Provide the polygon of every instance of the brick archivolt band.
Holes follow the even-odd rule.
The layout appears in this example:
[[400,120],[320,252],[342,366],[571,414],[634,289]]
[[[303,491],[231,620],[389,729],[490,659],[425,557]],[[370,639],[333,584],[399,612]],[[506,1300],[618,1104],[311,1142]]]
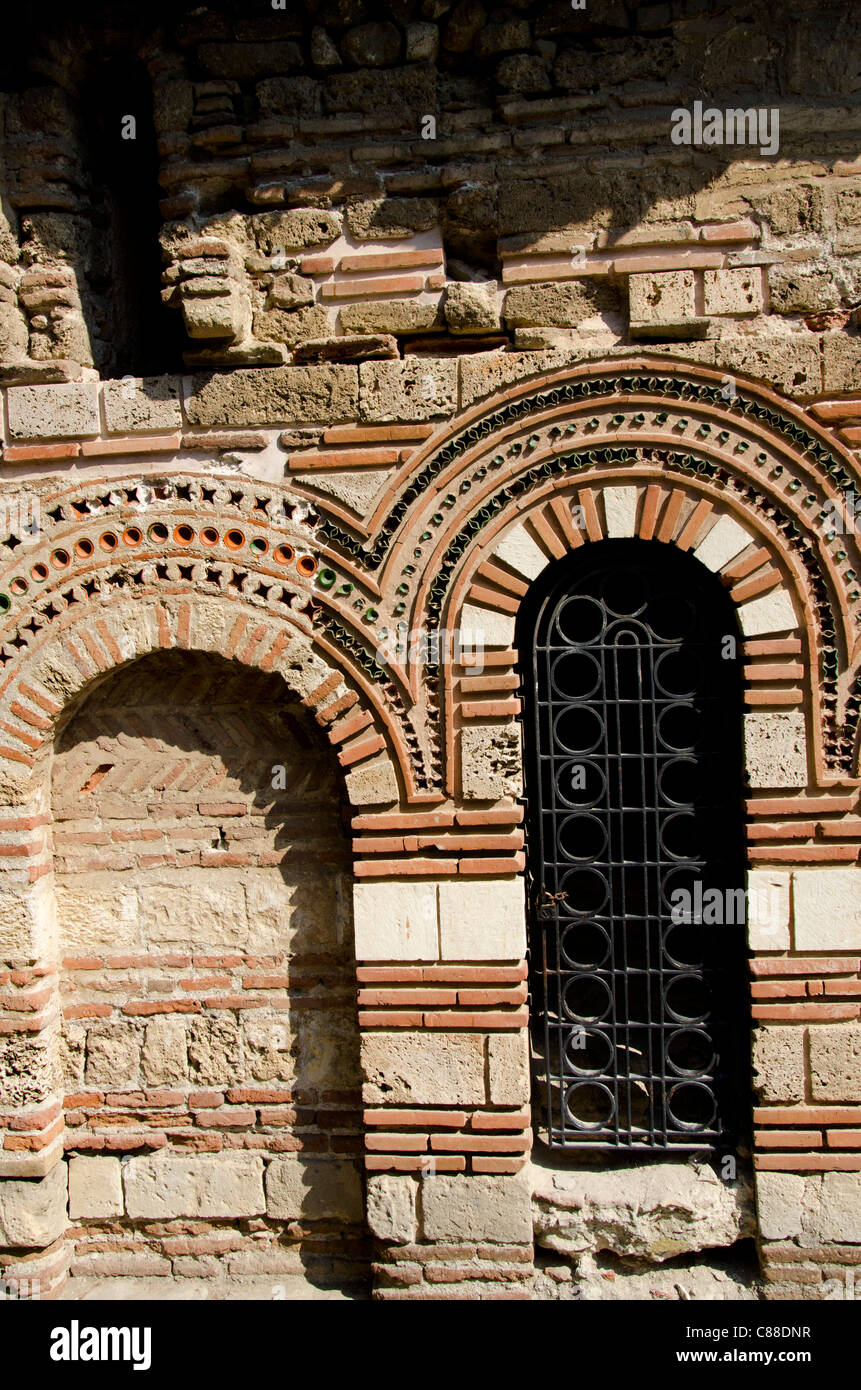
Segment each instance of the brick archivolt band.
[[30,774],[48,748],[57,719],[72,698],[109,671],[160,648],[173,647],[214,652],[283,676],[286,683],[315,713],[347,771],[348,796],[356,805],[395,801],[400,796],[397,768],[408,792],[414,785],[416,749],[408,744],[401,701],[395,688],[373,681],[317,620],[327,591],[319,583],[324,568],[311,534],[302,536],[268,525],[265,516],[208,516],[175,506],[176,498],[191,485],[179,479],[169,485],[173,505],[142,518],[135,487],[123,491],[114,483],[100,499],[98,486],[74,490],[44,502],[38,545],[13,535],[12,559],[0,569],[0,593],[5,604],[0,639],[0,791],[9,805],[30,798]]

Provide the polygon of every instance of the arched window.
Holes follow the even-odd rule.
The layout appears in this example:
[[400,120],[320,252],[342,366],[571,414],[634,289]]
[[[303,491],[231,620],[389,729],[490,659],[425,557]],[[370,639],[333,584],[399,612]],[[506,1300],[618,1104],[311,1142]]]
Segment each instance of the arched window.
[[715,576],[691,556],[655,541],[608,540],[581,548],[548,569],[523,601],[518,634],[524,692],[531,975],[536,1123],[551,1147],[651,1150],[713,1150],[727,1147],[737,1132],[748,1068],[749,1002],[746,976],[742,793],[740,642],[733,606]]

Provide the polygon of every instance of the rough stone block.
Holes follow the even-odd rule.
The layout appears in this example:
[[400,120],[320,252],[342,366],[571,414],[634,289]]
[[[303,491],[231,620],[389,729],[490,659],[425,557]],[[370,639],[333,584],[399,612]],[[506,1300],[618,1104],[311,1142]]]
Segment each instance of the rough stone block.
[[0,1182],[0,1247],[35,1248],[48,1246],[62,1235],[67,1223],[67,1165],[61,1162],[56,1164],[44,1178],[23,1180],[5,1179]]
[[[277,368],[237,369],[231,372],[195,376],[186,407],[189,422],[196,425],[235,427],[245,425],[354,422],[358,411],[358,369],[345,363]],[[381,367],[395,364],[375,363],[363,365]]]
[[432,1241],[453,1242],[476,1240],[486,1243],[515,1244],[529,1244],[532,1240],[532,1223],[530,1194],[526,1170],[518,1175],[440,1175],[425,1180],[422,1190],[423,1231],[425,1238]]
[[369,1177],[367,1181],[367,1222],[372,1235],[384,1242],[396,1244],[410,1244],[415,1241],[417,1233],[417,1210],[418,1180],[410,1176],[395,1176],[382,1174]]
[[816,1101],[848,1104],[861,1102],[861,1028],[856,1024],[810,1026],[809,1043],[812,1095]]
[[437,897],[437,882],[407,879],[387,882],[356,881],[353,891],[356,956],[358,960],[439,960],[439,931]]
[[438,883],[440,960],[456,961],[485,960],[520,960],[525,956],[526,942],[524,887],[522,878],[509,879],[443,880]]
[[501,561],[508,565],[524,578],[532,580],[551,562],[522,525],[518,523],[506,531],[492,553],[495,560]]
[[58,882],[56,888],[57,912],[61,928],[64,953],[70,955],[93,955],[109,945],[116,952],[133,945],[137,941],[138,923],[138,895],[134,889],[118,887],[115,874],[95,874],[87,876],[86,887],[75,885],[73,881]]
[[60,1081],[57,1051],[58,1027],[54,1025],[35,1034],[24,1033],[0,1034],[0,1093],[4,1110],[40,1104],[51,1098]]
[[454,334],[475,334],[498,331],[501,325],[501,319],[496,282],[485,283],[455,282],[446,287],[444,313],[448,329]]
[[693,272],[689,270],[640,273],[629,275],[629,309],[631,335],[637,337],[647,337],[654,333],[666,334],[670,329],[682,335],[695,330],[699,336],[701,325],[696,313],[695,281]]
[[101,1089],[113,1089],[138,1084],[140,1075],[140,1047],[136,1030],[127,1023],[97,1025],[88,1031],[87,1041],[86,1083],[90,1087]]
[[69,1214],[72,1219],[97,1219],[123,1215],[124,1209],[120,1159],[111,1157],[72,1157],[69,1162]]
[[362,1071],[364,1076],[363,1095],[366,1104],[419,1105],[480,1105],[485,1099],[484,1039],[481,1035],[469,1033],[436,1033],[400,1031],[365,1033],[361,1040]]
[[266,1175],[267,1214],[271,1218],[294,1220],[336,1219],[351,1222],[361,1222],[363,1214],[362,1180],[355,1163],[344,1160],[312,1159],[299,1154],[288,1154],[277,1158],[269,1164]]
[[344,305],[339,312],[340,327],[344,334],[414,334],[444,329],[446,325],[440,301],[381,300],[364,304]]
[[763,1171],[756,1174],[756,1187],[759,1233],[764,1240],[791,1240],[801,1234],[806,1184],[804,1178],[793,1174]]
[[457,404],[457,360],[412,357],[401,361],[371,361],[362,363],[359,368],[361,418],[369,422],[403,421],[418,422],[452,414]]
[[[346,207],[345,218],[349,231],[358,241],[374,241],[393,238],[411,238],[417,233],[431,230],[437,223],[438,212],[435,202],[430,199],[415,197],[405,198],[386,197],[352,202]],[[391,99],[387,85],[387,99]]]
[[844,1244],[861,1244],[861,1173],[826,1172],[823,1176],[818,1209],[815,1218],[816,1233],[820,1241]]
[[761,313],[763,309],[762,272],[758,266],[733,269],[706,270],[704,274],[704,307],[706,315],[751,315]]
[[76,438],[97,435],[100,430],[97,382],[82,382],[13,387],[8,390],[7,397],[10,434],[16,439],[41,439]]
[[327,209],[311,208],[295,208],[290,210],[257,214],[251,218],[252,228],[261,252],[266,255],[279,250],[295,251],[313,247],[327,246],[339,236],[341,229],[341,219],[338,213]]
[[788,1103],[803,1100],[805,1091],[804,1042],[804,1028],[787,1026],[766,1026],[755,1029],[753,1045],[754,1084],[765,1103]]
[[221,1013],[208,1016],[193,1017],[189,1025],[188,1055],[191,1081],[197,1087],[222,1086],[234,1083],[239,1073],[241,1050],[241,1035],[239,1025],[230,1014]]
[[567,282],[554,281],[540,284],[519,286],[508,291],[504,302],[503,317],[508,328],[550,327],[573,328],[607,311],[617,311],[620,307],[619,293],[616,288],[599,279],[578,279]]
[[131,377],[105,382],[102,388],[102,402],[107,433],[128,433],[152,431],[173,431],[181,426],[182,418],[179,400],[180,380],[174,377],[160,377],[136,378]]
[[235,1219],[259,1215],[266,1211],[263,1189],[263,1158],[254,1155],[226,1153],[185,1158],[168,1155],[134,1157],[123,1165],[123,1181],[127,1214],[132,1218],[155,1219],[173,1219],[182,1217],[231,1218]]
[[523,1029],[511,1032],[490,1034],[488,1038],[488,1063],[489,1097],[493,1105],[517,1106],[528,1104],[530,1097],[530,1079],[529,1044],[527,1031]]
[[748,713],[744,715],[745,768],[751,788],[805,787],[807,783],[807,763],[804,714],[800,712],[785,712]]
[[517,797],[522,794],[521,726],[512,722],[504,725],[469,723],[460,732],[461,787],[464,798],[470,800],[497,800],[507,796]]
[[793,873],[794,929],[795,949],[809,951],[858,951],[861,947],[861,868],[807,868]]

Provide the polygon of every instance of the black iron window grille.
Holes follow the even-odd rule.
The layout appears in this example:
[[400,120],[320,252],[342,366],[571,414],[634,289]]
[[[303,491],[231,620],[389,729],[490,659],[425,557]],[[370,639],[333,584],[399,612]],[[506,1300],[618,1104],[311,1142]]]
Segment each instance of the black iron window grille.
[[653,541],[604,541],[559,561],[526,596],[518,635],[524,691],[530,923],[530,966],[536,1121],[542,1137],[553,1147],[652,1150],[717,1150],[730,1146],[738,1129],[749,1036],[742,829],[740,647],[733,605],[715,577],[691,557]]

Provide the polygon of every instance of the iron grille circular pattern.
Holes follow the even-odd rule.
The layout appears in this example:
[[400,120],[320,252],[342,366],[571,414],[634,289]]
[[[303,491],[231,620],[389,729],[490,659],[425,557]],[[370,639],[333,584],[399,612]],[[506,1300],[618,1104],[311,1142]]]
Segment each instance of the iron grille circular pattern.
[[518,641],[532,668],[524,673],[526,717],[533,736],[527,739],[528,854],[533,903],[530,955],[535,1065],[540,1084],[539,1123],[550,1146],[695,1150],[723,1148],[732,1141],[746,1033],[747,997],[741,828],[740,645],[733,607],[715,577],[689,556],[652,541],[604,541],[558,563],[526,606]]

